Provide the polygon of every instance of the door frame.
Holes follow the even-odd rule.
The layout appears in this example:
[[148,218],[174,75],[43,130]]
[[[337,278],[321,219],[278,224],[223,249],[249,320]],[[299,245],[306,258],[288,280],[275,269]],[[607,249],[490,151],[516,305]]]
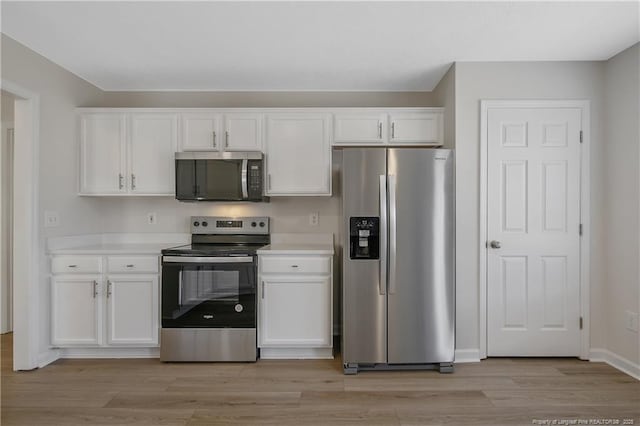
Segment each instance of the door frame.
[[23,283],[13,287],[13,370],[29,370],[39,367],[39,347],[40,261],[39,195],[39,150],[40,98],[39,94],[5,79],[1,79],[1,88],[16,97],[14,119],[14,130],[13,235],[13,281]]
[[479,329],[480,359],[487,358],[487,271],[487,255],[488,201],[488,178],[487,174],[488,164],[488,114],[490,109],[499,108],[576,108],[581,110],[581,120],[582,140],[580,154],[580,222],[583,228],[580,243],[579,263],[580,289],[580,314],[583,320],[580,338],[580,359],[589,359],[590,337],[590,229],[590,104],[590,100],[480,100],[480,191],[479,280]]

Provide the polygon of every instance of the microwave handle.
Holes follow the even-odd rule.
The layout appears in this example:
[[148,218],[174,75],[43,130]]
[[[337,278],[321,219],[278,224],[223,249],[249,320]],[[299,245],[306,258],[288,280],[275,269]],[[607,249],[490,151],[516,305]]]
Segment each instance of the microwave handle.
[[242,162],[241,177],[242,195],[243,199],[247,199],[248,197],[248,178],[247,174],[248,170],[248,160],[243,158]]

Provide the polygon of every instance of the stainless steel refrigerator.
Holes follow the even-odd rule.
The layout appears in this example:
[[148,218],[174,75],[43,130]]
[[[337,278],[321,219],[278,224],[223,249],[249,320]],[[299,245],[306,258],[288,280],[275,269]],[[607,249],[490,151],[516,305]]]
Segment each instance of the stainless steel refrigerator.
[[343,322],[342,345],[344,374],[354,374],[364,369],[439,368],[440,372],[453,372],[455,336],[454,218],[454,164],[453,151],[444,149],[384,148],[343,148],[342,194],[345,235],[343,254]]

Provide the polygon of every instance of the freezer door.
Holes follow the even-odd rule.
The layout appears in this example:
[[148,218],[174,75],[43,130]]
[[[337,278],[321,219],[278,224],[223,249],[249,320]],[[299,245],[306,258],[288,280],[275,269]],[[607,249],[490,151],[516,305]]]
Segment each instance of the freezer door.
[[[343,290],[342,294],[343,330],[342,337],[343,363],[387,363],[386,308],[386,269],[381,265],[386,265],[386,229],[385,225],[386,213],[386,192],[384,186],[386,182],[386,149],[343,149],[343,167],[342,180],[344,241],[343,254]],[[351,259],[349,247],[349,225],[351,217],[380,217],[380,259]]]
[[389,149],[388,155],[389,233],[388,336],[388,364],[434,363],[452,362],[454,358],[454,194],[453,151],[441,149]]

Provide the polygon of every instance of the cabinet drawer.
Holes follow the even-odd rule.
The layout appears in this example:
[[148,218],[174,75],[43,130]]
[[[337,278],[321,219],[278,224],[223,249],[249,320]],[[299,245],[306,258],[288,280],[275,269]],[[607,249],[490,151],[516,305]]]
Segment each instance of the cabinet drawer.
[[330,274],[330,258],[325,256],[309,257],[279,256],[263,256],[260,261],[262,273],[297,273]]
[[98,256],[54,256],[52,259],[51,270],[53,274],[62,273],[102,273],[102,258]]
[[129,273],[133,272],[150,273],[158,273],[158,268],[159,260],[157,256],[109,256],[107,260],[107,271],[111,273]]

